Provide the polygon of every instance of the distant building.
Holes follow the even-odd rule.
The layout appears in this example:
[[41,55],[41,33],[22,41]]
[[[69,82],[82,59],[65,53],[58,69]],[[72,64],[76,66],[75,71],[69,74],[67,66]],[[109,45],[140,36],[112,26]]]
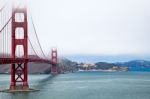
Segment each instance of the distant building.
[[112,70],[121,71],[128,71],[128,67],[122,67],[114,66],[113,65]]
[[89,63],[82,63],[78,65],[80,66],[80,67],[85,70],[89,70],[94,68],[95,66],[95,64]]

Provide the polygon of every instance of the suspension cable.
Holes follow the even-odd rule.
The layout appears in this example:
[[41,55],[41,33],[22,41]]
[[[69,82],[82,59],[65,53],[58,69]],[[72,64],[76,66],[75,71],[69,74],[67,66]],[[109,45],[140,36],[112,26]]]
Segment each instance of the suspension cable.
[[28,36],[28,40],[33,50],[37,57],[38,56],[39,57],[34,48],[32,44],[30,39],[29,38]]
[[1,28],[0,33],[4,30],[7,25],[8,25],[12,18],[12,16],[11,16],[4,26]]
[[[36,30],[31,13],[30,13],[30,16],[31,16],[31,20],[34,30],[37,39],[38,41],[38,43],[43,55],[44,55],[45,58],[47,59],[46,55],[44,54],[44,52],[41,46]],[[30,12],[30,11],[29,11]]]

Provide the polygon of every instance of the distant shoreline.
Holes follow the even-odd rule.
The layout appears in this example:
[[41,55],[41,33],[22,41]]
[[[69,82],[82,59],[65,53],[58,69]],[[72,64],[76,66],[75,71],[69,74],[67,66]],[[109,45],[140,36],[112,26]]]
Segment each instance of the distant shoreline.
[[[107,70],[103,70],[99,69],[97,70],[78,70],[78,72],[117,72],[119,70],[109,70],[111,69]],[[125,70],[124,72],[126,72]]]

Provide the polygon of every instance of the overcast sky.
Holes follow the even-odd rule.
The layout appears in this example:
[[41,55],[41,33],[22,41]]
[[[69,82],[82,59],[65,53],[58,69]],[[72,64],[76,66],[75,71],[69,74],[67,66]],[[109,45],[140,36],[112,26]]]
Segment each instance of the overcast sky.
[[146,55],[150,54],[150,43],[149,45],[150,39],[150,0],[29,0],[28,3],[35,23],[39,38],[43,48],[44,48],[45,52],[49,52],[51,47],[57,47],[58,51],[63,55],[79,54],[102,55],[120,55],[125,54],[142,55]]
[[39,38],[43,49],[44,49],[45,53],[49,53],[49,52],[52,47],[57,47],[59,54],[64,55],[105,55],[109,56],[118,55],[127,55],[150,56],[150,44],[149,46],[150,38],[150,0],[28,0],[28,7],[32,15]]

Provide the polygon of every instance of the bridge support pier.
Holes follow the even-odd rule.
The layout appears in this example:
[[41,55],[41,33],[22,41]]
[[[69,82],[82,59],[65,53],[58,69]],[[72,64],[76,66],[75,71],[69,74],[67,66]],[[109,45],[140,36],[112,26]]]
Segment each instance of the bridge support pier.
[[24,77],[23,86],[23,90],[29,90],[28,79],[28,63],[26,63],[28,62],[24,63]]
[[51,68],[51,74],[54,75],[58,74],[58,69],[56,65],[52,65]]
[[28,79],[28,73],[27,68],[28,70],[27,65],[27,63],[22,63],[24,64],[19,63],[21,64],[12,64],[11,71],[11,79],[10,90],[29,90]]

